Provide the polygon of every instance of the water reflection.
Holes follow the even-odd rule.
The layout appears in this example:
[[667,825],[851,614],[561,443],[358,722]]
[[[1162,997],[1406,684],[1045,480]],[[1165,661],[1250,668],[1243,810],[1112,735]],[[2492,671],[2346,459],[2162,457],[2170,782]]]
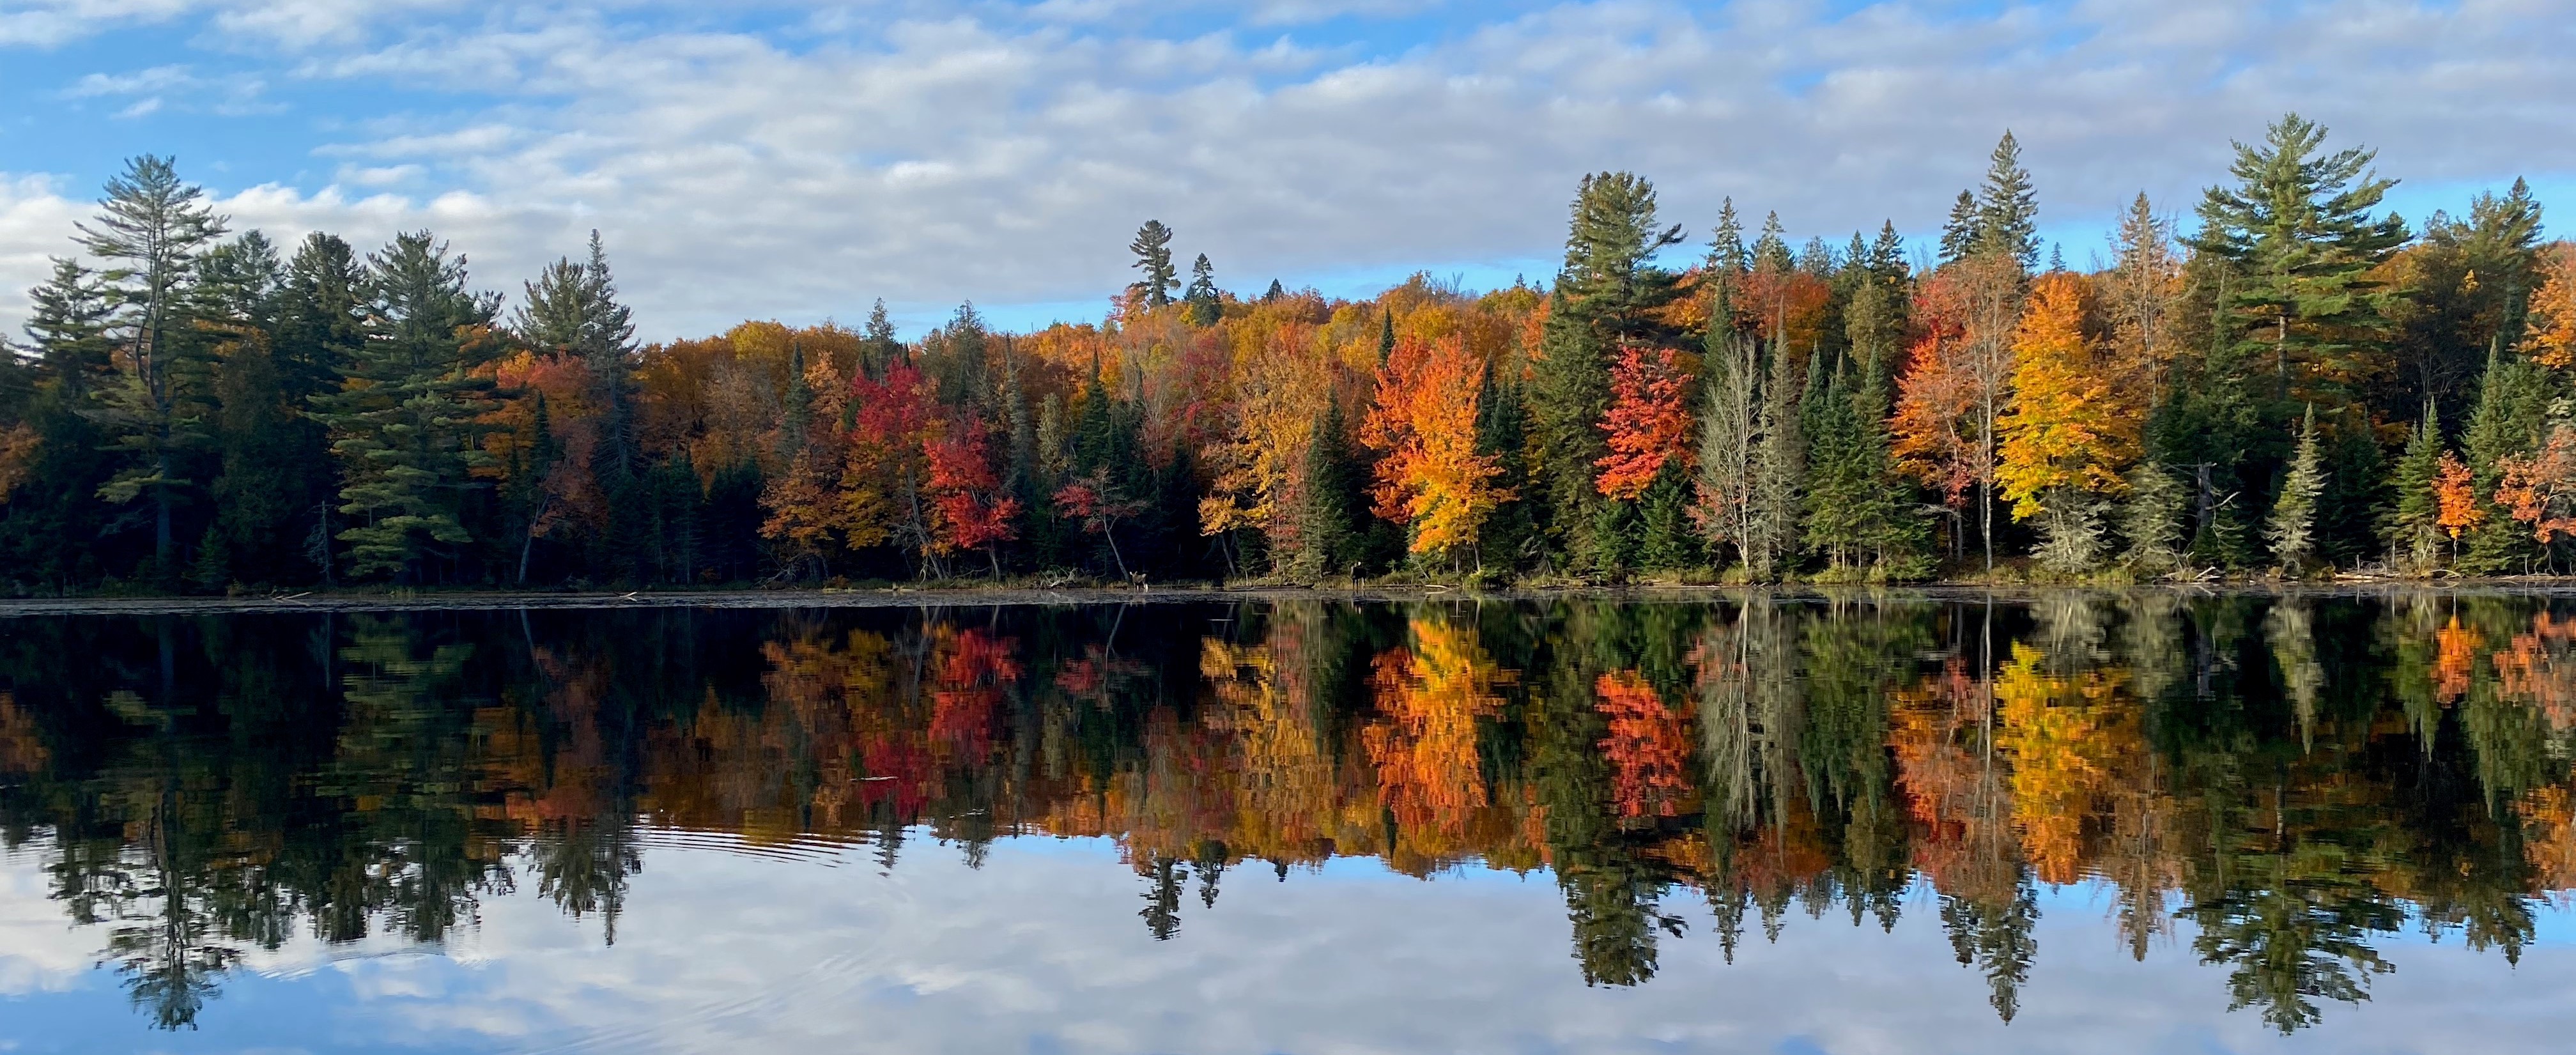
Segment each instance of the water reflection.
[[[2140,959],[2180,936],[2189,955],[2227,968],[2230,999],[2286,1034],[2369,994],[2391,935],[2419,928],[2516,961],[2548,899],[2575,886],[2576,617],[2529,595],[2213,596],[2054,593],[2025,599],[1741,596],[1714,603],[1267,604],[786,612],[657,610],[10,619],[0,649],[0,838],[42,854],[52,895],[117,969],[138,1012],[165,1029],[190,1025],[245,955],[298,937],[436,947],[473,925],[484,899],[529,888],[614,944],[630,884],[657,840],[724,831],[768,853],[862,844],[890,872],[924,832],[980,864],[994,839],[1026,833],[1112,837],[1137,875],[1137,926],[1175,941],[1241,869],[1280,879],[1335,857],[1368,856],[1413,876],[1466,867],[1542,872],[1562,891],[1576,970],[1598,986],[1647,984],[1666,942],[1780,940],[1795,910],[1893,929],[1906,912],[1935,912],[1959,964],[1982,978],[1996,1015],[2010,1022],[2044,954],[2036,937],[2043,888],[2089,880],[2115,892],[2119,938]],[[1691,935],[1681,908],[1704,898],[1716,933]]]

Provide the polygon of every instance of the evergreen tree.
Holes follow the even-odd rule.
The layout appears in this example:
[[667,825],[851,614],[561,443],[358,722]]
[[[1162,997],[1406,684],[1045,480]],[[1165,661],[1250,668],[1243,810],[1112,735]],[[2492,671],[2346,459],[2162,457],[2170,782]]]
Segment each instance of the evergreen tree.
[[1730,196],[1722,200],[1719,222],[1713,230],[1706,265],[1710,271],[1722,277],[1741,276],[1750,269],[1751,255],[1745,243],[1741,224]]
[[463,520],[466,493],[475,486],[470,471],[491,461],[474,440],[491,381],[474,373],[497,346],[488,333],[497,311],[497,298],[467,291],[465,261],[425,231],[399,235],[383,252],[369,255],[366,278],[368,336],[345,369],[345,390],[317,399],[342,465],[341,511],[358,521],[336,536],[349,543],[350,573],[361,577],[384,574],[406,582],[423,581],[443,564],[453,566],[473,539]]
[[2317,560],[2316,519],[2318,500],[2325,486],[2325,468],[2317,434],[2313,410],[2305,415],[2288,471],[2266,524],[2265,537],[2275,559],[2285,572],[2295,575],[2302,573]]
[[524,284],[525,302],[514,312],[511,328],[531,346],[577,356],[589,370],[593,401],[601,408],[600,442],[593,470],[612,491],[628,483],[642,470],[637,434],[634,327],[630,309],[619,302],[598,230],[591,231],[587,259],[579,263],[564,257],[544,268],[537,280]]
[[2139,463],[2126,477],[2130,490],[2121,509],[2120,529],[2128,544],[2124,559],[2134,569],[2147,575],[2162,575],[2180,567],[2184,537],[2182,525],[2189,508],[2189,492],[2169,469],[2152,461]]
[[1274,303],[1286,295],[1283,285],[1279,280],[1275,278],[1261,297],[1262,303]]
[[1760,439],[1756,455],[1752,526],[1746,547],[1748,570],[1758,579],[1775,580],[1790,574],[1798,562],[1798,544],[1804,508],[1807,445],[1801,428],[1800,397],[1802,385],[1781,341],[1775,338],[1771,343],[1759,429]]
[[147,155],[129,159],[125,171],[109,180],[96,219],[78,226],[81,250],[112,265],[104,276],[111,299],[118,305],[112,328],[122,372],[97,394],[103,408],[94,414],[111,436],[110,445],[127,457],[127,467],[99,491],[102,498],[119,505],[147,497],[153,505],[155,573],[175,574],[173,519],[183,492],[197,486],[184,476],[186,458],[208,440],[209,372],[202,341],[196,339],[189,307],[198,258],[225,230],[226,221],[205,204],[203,189],[181,182],[170,159]]
[[1197,255],[1192,267],[1192,278],[1185,292],[1188,322],[1198,326],[1213,326],[1222,316],[1222,306],[1219,292],[1213,280],[1212,265],[1204,253]]
[[1377,348],[1377,357],[1380,367],[1385,366],[1392,356],[1397,343],[1393,322],[1393,313],[1391,308],[1380,312],[1381,327]]
[[1498,494],[1506,495],[1488,515],[1477,535],[1476,552],[1480,568],[1498,564],[1504,570],[1519,570],[1542,541],[1532,513],[1533,503],[1529,498],[1532,475],[1526,461],[1528,424],[1527,401],[1519,386],[1499,371],[1489,369],[1484,380],[1485,390],[1478,406],[1475,454],[1493,458],[1501,471],[1490,481]]
[[85,404],[91,393],[108,384],[113,373],[109,325],[117,306],[101,277],[74,260],[55,258],[51,278],[29,292],[31,312],[25,329],[36,353],[38,374],[61,386],[76,407]]
[[889,368],[904,358],[904,348],[890,319],[883,298],[878,298],[874,302],[861,334],[861,369],[871,378],[882,379]]
[[1963,189],[1959,193],[1947,218],[1939,244],[1939,262],[1946,263],[1962,259],[1974,251],[1984,237],[1977,202],[1973,192]]
[[271,351],[284,391],[299,404],[338,388],[343,371],[365,338],[364,272],[348,243],[333,235],[317,232],[306,237],[288,263],[279,296],[278,331]]
[[1290,575],[1302,581],[1312,581],[1338,573],[1348,573],[1357,562],[1358,550],[1355,528],[1365,513],[1364,485],[1358,460],[1351,448],[1347,427],[1338,396],[1333,396],[1317,418],[1301,470],[1296,523],[1299,549],[1286,560]]
[[2437,559],[2442,534],[2438,525],[2439,509],[2435,487],[2443,447],[2435,404],[2428,398],[2422,416],[2396,468],[2392,482],[2396,499],[2384,529],[2390,551],[2400,556],[2410,569],[2430,570]]
[[1149,220],[1139,230],[1129,249],[1135,256],[1134,268],[1142,272],[1142,278],[1129,286],[1130,293],[1139,297],[1148,308],[1159,308],[1170,304],[1174,293],[1180,286],[1170,247],[1172,231],[1158,220]]
[[2467,548],[2457,561],[2462,570],[2475,574],[2494,574],[2522,570],[2537,553],[2531,533],[2511,518],[2507,509],[2493,500],[2504,473],[2504,459],[2539,450],[2547,430],[2554,387],[2545,368],[2520,357],[2503,357],[2499,341],[2491,345],[2488,363],[2480,383],[2479,397],[2461,438],[2475,493],[2486,503],[2485,518],[2467,533]]
[[2225,313],[2222,332],[2250,362],[2268,360],[2274,372],[2273,392],[2282,417],[2301,400],[2343,406],[2355,401],[2348,380],[2368,373],[2357,360],[2386,335],[2385,296],[2368,274],[2408,237],[2406,225],[2395,215],[2376,219],[2370,214],[2393,183],[2369,170],[2374,152],[2358,148],[2320,155],[2327,130],[2292,113],[2272,125],[2262,145],[2236,144],[2235,187],[2210,187],[2198,211],[2203,223],[2194,248],[2230,267],[2230,280],[2220,306]]
[[1989,170],[1978,193],[1976,238],[1971,247],[1972,252],[2000,252],[2018,261],[2027,272],[2038,264],[2039,242],[2036,231],[2037,206],[2029,172],[2020,165],[2018,143],[2010,131],[2005,132],[1992,153]]

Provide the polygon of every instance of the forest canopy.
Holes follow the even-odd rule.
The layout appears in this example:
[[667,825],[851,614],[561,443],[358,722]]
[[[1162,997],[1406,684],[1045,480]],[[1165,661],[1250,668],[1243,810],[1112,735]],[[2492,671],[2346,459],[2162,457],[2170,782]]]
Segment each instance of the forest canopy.
[[1585,176],[1570,206],[1563,264],[1551,281],[1477,293],[1421,275],[1365,301],[1291,289],[1225,290],[1206,254],[1180,265],[1172,228],[1148,220],[1128,247],[1137,277],[1101,321],[1002,333],[967,305],[918,340],[901,340],[881,301],[859,328],[752,321],[707,338],[641,343],[600,238],[503,294],[479,288],[463,254],[427,230],[366,250],[321,232],[287,246],[233,225],[164,157],[133,158],[75,232],[0,365],[0,592],[250,591],[342,586],[660,586],[924,579],[1271,579],[1894,581],[1988,576],[2098,581],[2361,572],[2410,576],[2563,572],[2576,549],[2576,244],[2543,241],[2542,208],[2522,180],[2416,222],[2388,212],[2374,154],[2292,114],[2245,143],[2184,221],[2142,193],[2118,220],[2107,267],[2077,272],[2037,237],[2041,194],[2006,132],[1980,185],[1960,191],[1936,246],[1908,246],[1893,226],[1793,245],[1776,213],[1754,225],[1727,199],[1703,242],[1632,172]]

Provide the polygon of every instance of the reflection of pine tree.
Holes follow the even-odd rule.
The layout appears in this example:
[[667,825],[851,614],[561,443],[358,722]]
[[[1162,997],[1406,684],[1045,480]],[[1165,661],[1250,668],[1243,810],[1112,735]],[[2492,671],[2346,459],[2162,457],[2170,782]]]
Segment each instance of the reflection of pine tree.
[[595,822],[568,825],[554,837],[538,840],[533,849],[540,893],[576,919],[595,912],[603,917],[605,942],[613,946],[628,887],[628,878],[642,869],[642,854],[632,837],[631,825],[614,816]]
[[1943,896],[1940,916],[1960,965],[1974,968],[1986,977],[1990,988],[1990,1002],[2004,1022],[2010,1023],[2019,1011],[2019,990],[2027,981],[2037,945],[2033,932],[2038,918],[2034,886],[2025,875],[2010,898],[1999,903],[1971,897]]
[[1181,897],[1188,880],[1187,870],[1179,861],[1156,853],[1150,859],[1145,870],[1150,882],[1150,889],[1142,895],[1147,904],[1139,913],[1155,940],[1170,940],[1180,928]]
[[2393,969],[2364,940],[2371,931],[2393,931],[2404,919],[2398,907],[2356,883],[2315,883],[2289,873],[2300,867],[2286,854],[2259,863],[2273,866],[2243,877],[2241,885],[2189,910],[2201,933],[2193,943],[2205,963],[2234,965],[2229,980],[2232,1010],[2260,1004],[2264,1019],[2285,1034],[2316,1023],[2319,1011],[2311,997],[2357,1003],[2368,999],[2367,977]]

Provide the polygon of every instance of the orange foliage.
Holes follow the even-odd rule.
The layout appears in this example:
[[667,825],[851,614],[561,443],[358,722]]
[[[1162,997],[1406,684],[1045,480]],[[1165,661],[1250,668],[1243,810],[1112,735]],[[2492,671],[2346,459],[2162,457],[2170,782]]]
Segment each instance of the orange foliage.
[[1614,773],[1613,799],[1623,819],[1676,816],[1693,789],[1688,773],[1693,748],[1685,726],[1687,710],[1667,707],[1659,692],[1636,671],[1619,671],[1602,674],[1596,681],[1597,708],[1607,719],[1607,734],[1599,744]]
[[2456,702],[2464,696],[2472,683],[2476,655],[2484,645],[2484,636],[2474,627],[2464,627],[2455,614],[2447,625],[2436,632],[2436,657],[2432,674],[2432,690],[2435,698],[2444,703]]
[[2036,280],[2013,345],[2012,392],[1998,429],[2002,441],[1997,478],[2017,520],[2039,514],[2045,494],[2062,489],[2115,494],[2124,489],[2120,473],[2139,455],[2143,414],[2141,386],[2122,376],[2086,331],[2090,295],[2084,278],[2068,273],[2053,273]]
[[1441,555],[1472,544],[1487,513],[1511,495],[1489,482],[1502,471],[1497,457],[1475,452],[1475,430],[1482,389],[1481,366],[1454,336],[1432,344],[1400,341],[1379,375],[1375,402],[1363,425],[1361,438],[1369,447],[1385,453],[1377,464],[1376,510],[1385,519],[1412,525],[1411,552]]
[[2124,678],[2117,671],[2089,670],[2065,676],[2042,670],[2043,653],[2017,641],[1994,686],[2000,728],[1995,742],[2012,760],[2013,817],[2028,857],[2042,880],[2066,884],[2080,877],[2086,823],[2103,812],[2121,759],[2144,750],[2136,723],[2136,709],[2115,698]]
[[2541,262],[2542,280],[2529,301],[2529,334],[2524,347],[2536,361],[2558,370],[2576,366],[2576,243],[2559,242],[2545,250]]
[[1430,829],[1453,838],[1463,833],[1473,812],[1488,805],[1478,746],[1477,721],[1498,714],[1503,702],[1494,687],[1511,680],[1479,646],[1473,630],[1436,619],[1412,619],[1408,646],[1391,649],[1375,659],[1372,687],[1380,717],[1362,731],[1363,744],[1376,771],[1382,799],[1404,827]]
[[2486,506],[2477,499],[2470,470],[2460,459],[2446,450],[2438,459],[2435,486],[2437,509],[2437,525],[2455,542],[2465,530],[2473,529],[2486,519]]
[[1666,466],[1686,457],[1690,422],[1684,403],[1685,375],[1676,368],[1672,351],[1624,346],[1611,376],[1614,400],[1599,426],[1607,435],[1608,454],[1594,461],[1600,471],[1595,485],[1603,496],[1625,500],[1638,498]]
[[1985,462],[1975,417],[1980,390],[1966,357],[1968,344],[1956,278],[1938,273],[1921,284],[1915,315],[1918,334],[1908,351],[1892,428],[1894,453],[1905,470],[1942,494],[1948,505],[1961,506],[1965,492],[1980,480]]
[[2531,526],[2536,539],[2546,545],[2559,535],[2576,536],[2576,428],[2561,426],[2552,429],[2543,450],[2527,455],[2502,457],[2497,462],[2504,473],[2495,500],[2508,507],[2512,518]]
[[2576,642],[2576,621],[2557,621],[2545,610],[2535,615],[2530,632],[2515,635],[2503,649],[2492,655],[2499,697],[2536,706],[2554,729],[2565,730],[2576,724],[2576,656],[2570,642]]

